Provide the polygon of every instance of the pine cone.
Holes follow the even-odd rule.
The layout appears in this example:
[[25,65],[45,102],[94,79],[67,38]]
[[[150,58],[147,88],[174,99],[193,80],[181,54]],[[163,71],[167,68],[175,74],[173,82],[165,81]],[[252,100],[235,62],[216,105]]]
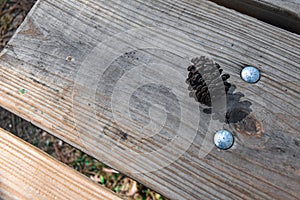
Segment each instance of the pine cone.
[[[230,78],[230,74],[222,74],[222,70],[219,64],[215,63],[211,60],[203,56],[195,58],[194,57],[191,61],[193,64],[186,69],[189,71],[188,77],[186,81],[189,85],[188,89],[191,91],[189,96],[194,96],[197,101],[208,106],[211,106],[211,98],[218,98],[221,94],[217,91],[219,84],[224,84],[225,91],[226,95],[231,85],[231,84],[226,81]],[[211,93],[216,96],[211,96],[208,90],[209,85],[212,89]],[[218,81],[219,76],[223,82]]]

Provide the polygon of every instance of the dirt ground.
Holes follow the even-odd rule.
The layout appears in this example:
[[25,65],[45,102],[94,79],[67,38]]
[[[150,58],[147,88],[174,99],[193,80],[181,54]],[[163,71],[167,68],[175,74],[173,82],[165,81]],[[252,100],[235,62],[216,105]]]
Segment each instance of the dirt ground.
[[[129,199],[146,200],[162,200],[166,198],[144,186],[114,170],[70,145],[58,139],[39,128],[13,114],[1,107],[0,108],[0,127],[14,134],[44,151],[73,168],[89,177],[94,181],[105,186],[118,193],[125,196]],[[35,2],[35,0],[0,0],[0,51],[2,50],[24,19],[26,15]]]

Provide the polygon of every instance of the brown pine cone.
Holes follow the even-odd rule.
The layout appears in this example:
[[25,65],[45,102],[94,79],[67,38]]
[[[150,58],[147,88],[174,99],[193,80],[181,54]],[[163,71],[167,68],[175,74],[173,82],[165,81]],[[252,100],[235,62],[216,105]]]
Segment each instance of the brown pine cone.
[[[211,60],[203,56],[195,58],[194,57],[191,61],[193,64],[186,69],[189,71],[188,77],[186,81],[189,85],[188,89],[191,91],[189,96],[194,96],[197,101],[208,106],[211,106],[211,100],[212,96],[210,94],[208,90],[208,86],[212,87],[211,88],[211,93],[215,95],[213,98],[218,98],[218,95],[222,95],[217,91],[219,84],[224,84],[225,92],[226,95],[231,85],[231,84],[226,81],[230,78],[230,74],[222,74],[222,70],[219,64],[215,63]],[[222,83],[218,80],[219,76],[223,82]]]

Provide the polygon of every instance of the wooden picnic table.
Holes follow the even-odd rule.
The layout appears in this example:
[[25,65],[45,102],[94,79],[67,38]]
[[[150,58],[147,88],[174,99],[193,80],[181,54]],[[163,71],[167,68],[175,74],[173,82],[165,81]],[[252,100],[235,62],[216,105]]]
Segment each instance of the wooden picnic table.
[[[296,34],[206,0],[130,0],[126,1],[114,0],[107,1],[97,0],[40,0],[35,5],[15,35],[0,55],[0,105],[65,141],[171,199],[300,199],[300,92],[300,36]],[[205,56],[217,62],[230,77],[229,81],[232,86],[228,94],[215,102],[221,102],[224,120],[216,119],[202,105],[189,96],[188,84],[184,81],[188,74],[187,68],[194,57]],[[218,150],[213,143],[213,136],[216,130],[226,129],[233,133],[235,140],[233,147],[227,150]],[[261,71],[261,79],[254,85],[241,80],[240,71],[247,65],[255,66]],[[299,9],[299,2],[293,1],[296,5]]]

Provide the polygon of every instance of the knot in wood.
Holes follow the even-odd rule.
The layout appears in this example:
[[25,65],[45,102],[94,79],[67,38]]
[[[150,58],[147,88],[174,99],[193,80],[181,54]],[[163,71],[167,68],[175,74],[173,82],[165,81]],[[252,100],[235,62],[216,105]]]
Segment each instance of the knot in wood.
[[[233,124],[234,129],[239,133],[246,136],[259,137],[257,138],[261,137],[264,132],[262,124],[253,114],[254,113],[251,113],[249,114],[241,120],[236,123]],[[243,113],[242,109],[239,113]]]

